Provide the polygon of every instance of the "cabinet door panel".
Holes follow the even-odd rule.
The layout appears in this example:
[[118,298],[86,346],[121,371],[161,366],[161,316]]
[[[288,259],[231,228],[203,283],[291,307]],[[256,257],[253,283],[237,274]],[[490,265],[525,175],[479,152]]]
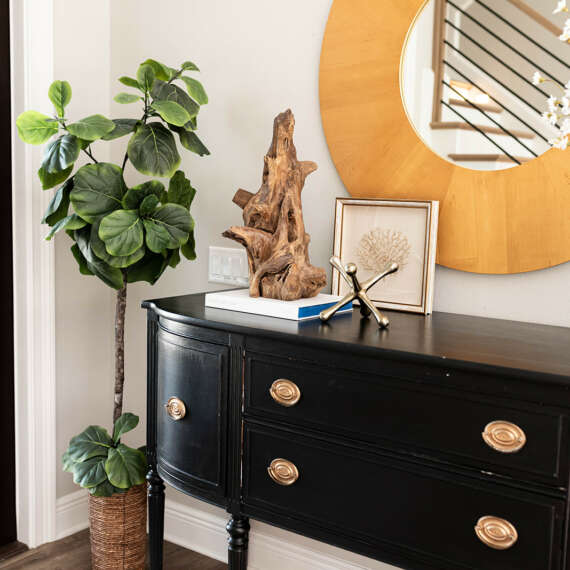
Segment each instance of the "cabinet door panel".
[[[180,337],[161,330],[158,334],[158,358],[157,363],[158,387],[157,414],[158,418],[157,453],[159,468],[175,485],[183,487],[188,485],[222,495],[224,491],[224,457],[226,425],[225,413],[228,371],[228,351],[226,347]],[[167,403],[173,398],[179,399],[185,409],[183,417],[176,419],[176,413],[169,414]],[[178,412],[182,409],[179,403]]]

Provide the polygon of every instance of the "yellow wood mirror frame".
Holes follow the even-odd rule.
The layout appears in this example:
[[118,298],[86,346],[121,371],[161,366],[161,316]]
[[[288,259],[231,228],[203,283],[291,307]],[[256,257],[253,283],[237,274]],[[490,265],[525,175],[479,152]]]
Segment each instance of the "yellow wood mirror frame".
[[447,162],[424,145],[409,121],[402,100],[400,86],[400,63],[409,30],[428,0],[333,0],[322,48],[320,67],[320,99],[322,120],[331,155],[347,189],[352,196],[362,198],[386,198],[440,201],[440,218],[438,240],[438,264],[468,272],[501,274],[525,272],[553,266],[570,260],[570,151],[550,150],[538,158],[512,169],[497,171],[474,171]]

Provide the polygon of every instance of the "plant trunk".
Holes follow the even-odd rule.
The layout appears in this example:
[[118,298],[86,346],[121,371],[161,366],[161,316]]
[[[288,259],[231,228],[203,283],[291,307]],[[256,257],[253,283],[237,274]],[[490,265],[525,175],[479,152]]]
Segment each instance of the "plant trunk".
[[115,324],[115,377],[114,394],[113,425],[122,413],[123,403],[124,381],[125,376],[124,371],[124,336],[127,293],[127,284],[125,279],[124,287],[117,291],[116,301]]

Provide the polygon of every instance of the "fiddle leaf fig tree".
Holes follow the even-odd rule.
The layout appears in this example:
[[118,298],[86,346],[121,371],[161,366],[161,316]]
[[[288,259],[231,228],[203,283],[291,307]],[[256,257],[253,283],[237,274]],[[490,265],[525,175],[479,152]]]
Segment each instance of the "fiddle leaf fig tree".
[[[140,118],[110,119],[98,113],[82,118],[68,118],[67,111],[72,98],[72,88],[67,81],[56,81],[49,87],[48,96],[53,106],[53,113],[49,115],[30,110],[21,114],[16,121],[19,136],[26,143],[46,146],[38,175],[44,190],[56,189],[41,222],[50,227],[46,237],[47,241],[63,229],[72,241],[71,251],[81,275],[94,276],[116,291],[115,342],[115,382],[113,415],[114,433],[112,438],[102,427],[91,426],[72,440],[63,458],[64,469],[73,472],[75,482],[99,496],[108,496],[142,482],[146,464],[143,454],[120,443],[120,436],[138,424],[137,416],[122,413],[124,382],[124,324],[128,283],[143,281],[154,284],[168,267],[176,268],[182,257],[195,260],[194,221],[189,211],[196,192],[183,170],[179,170],[181,160],[180,147],[203,157],[210,153],[196,134],[198,112],[209,100],[202,84],[188,73],[200,71],[194,63],[186,61],[176,69],[149,58],[140,65],[134,77],[123,76],[118,81],[132,91],[118,93],[113,100],[124,105],[138,104],[141,109]],[[95,145],[121,138],[127,141],[125,154],[121,164],[97,161]],[[151,179],[133,186],[128,184],[125,175],[129,162],[136,171]],[[81,155],[87,156],[88,164],[76,165]]]

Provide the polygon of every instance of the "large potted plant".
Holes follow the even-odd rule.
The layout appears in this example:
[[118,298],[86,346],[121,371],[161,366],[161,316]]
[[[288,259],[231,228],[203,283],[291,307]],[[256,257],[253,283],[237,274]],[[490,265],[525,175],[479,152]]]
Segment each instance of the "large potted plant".
[[[139,569],[144,567],[146,548],[146,458],[143,449],[134,449],[121,442],[121,436],[138,425],[138,416],[123,412],[124,370],[124,329],[128,283],[143,281],[154,284],[168,267],[176,268],[182,256],[195,260],[194,222],[190,214],[190,207],[196,191],[184,173],[178,169],[181,160],[176,143],[201,156],[209,153],[196,134],[198,111],[208,100],[203,86],[186,72],[198,71],[197,66],[189,61],[175,69],[150,59],[140,65],[135,78],[121,77],[119,81],[134,91],[117,95],[114,100],[122,104],[139,103],[143,106],[141,119],[108,119],[98,113],[73,122],[65,114],[73,92],[68,82],[55,80],[48,93],[55,110],[53,117],[34,111],[25,111],[17,119],[18,132],[24,142],[36,145],[48,143],[38,175],[44,190],[57,188],[42,221],[50,227],[47,240],[63,229],[73,242],[71,250],[82,275],[93,275],[116,290],[115,345],[115,374],[112,434],[101,426],[90,426],[72,439],[63,457],[63,468],[73,474],[75,483],[89,490],[92,561],[94,569]],[[121,165],[96,161],[94,141],[109,141],[128,136],[128,146]],[[160,180],[151,179],[131,187],[125,181],[125,170],[129,163],[139,172],[150,177],[168,178],[167,188]],[[82,152],[90,162],[73,171]]]

